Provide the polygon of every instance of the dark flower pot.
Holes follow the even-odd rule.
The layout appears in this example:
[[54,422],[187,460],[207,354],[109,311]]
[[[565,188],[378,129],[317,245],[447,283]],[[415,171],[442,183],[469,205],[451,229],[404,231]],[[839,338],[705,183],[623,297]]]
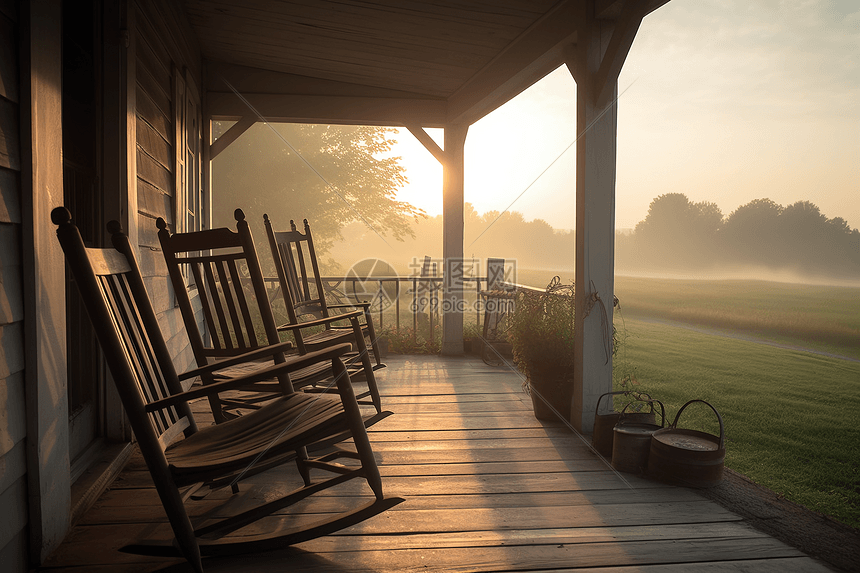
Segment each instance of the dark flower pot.
[[[557,422],[562,421],[568,421],[570,417],[570,406],[572,395],[572,381],[568,375],[552,373],[544,373],[537,371],[531,371],[528,377],[530,391],[535,417],[540,420]],[[562,416],[563,420],[550,408],[547,402]]]

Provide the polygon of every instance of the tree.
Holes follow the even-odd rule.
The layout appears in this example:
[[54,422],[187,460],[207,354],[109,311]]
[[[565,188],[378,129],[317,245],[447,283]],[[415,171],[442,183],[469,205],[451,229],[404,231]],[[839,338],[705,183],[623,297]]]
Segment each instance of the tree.
[[673,193],[659,196],[652,201],[647,217],[638,224],[632,234],[616,236],[618,266],[626,270],[675,271],[683,268],[700,270],[706,266],[726,265],[726,271],[745,267],[792,271],[808,278],[855,278],[860,275],[860,230],[851,228],[847,221],[839,217],[829,219],[810,201],[798,201],[784,208],[770,199],[756,199],[739,207],[724,219],[718,207],[709,202],[691,203],[684,194]]
[[827,254],[828,248],[825,241],[827,218],[822,214],[817,206],[808,201],[798,201],[783,209],[778,220],[777,236],[785,255],[785,261],[789,267],[808,270],[814,267],[820,267],[822,262],[821,257]]
[[798,201],[783,210],[779,219],[778,235],[783,246],[786,250],[789,262],[794,268],[815,273],[826,273],[831,274],[835,271],[842,273],[855,274],[860,268],[860,256],[852,244],[854,233],[842,218],[829,219],[821,213],[818,207],[809,201]]
[[679,193],[671,193],[658,196],[652,201],[646,218],[635,226],[634,235],[641,260],[669,268],[692,268],[705,266],[713,262],[717,249],[718,237],[723,221],[722,212],[716,204],[706,202],[694,203],[690,202],[686,195]]
[[844,270],[847,276],[860,276],[860,230],[851,228],[846,220],[839,217],[827,220],[825,233],[827,238],[827,243],[834,246],[830,252],[832,258],[840,268]]
[[650,242],[661,243],[668,241],[674,241],[681,232],[682,222],[689,217],[691,205],[686,195],[679,193],[661,194],[652,201],[645,219],[637,224],[634,232],[642,239]]
[[[259,244],[265,237],[262,222],[263,213],[267,213],[277,229],[287,229],[292,219],[300,226],[303,219],[310,221],[318,256],[326,254],[344,226],[353,221],[360,221],[382,237],[391,235],[396,241],[415,236],[410,223],[424,216],[424,212],[408,203],[396,199],[397,190],[407,182],[399,157],[387,157],[396,141],[390,138],[394,128],[363,126],[341,126],[294,124],[257,124],[229,146],[213,162],[213,219],[215,226],[234,226],[233,211],[238,207],[243,209]],[[213,132],[216,138],[230,126],[216,122]]]
[[780,242],[779,233],[780,217],[784,208],[768,198],[751,200],[748,204],[739,207],[728,216],[723,227],[723,238],[730,259],[735,262],[761,264],[767,266],[779,266],[785,263],[784,250]]

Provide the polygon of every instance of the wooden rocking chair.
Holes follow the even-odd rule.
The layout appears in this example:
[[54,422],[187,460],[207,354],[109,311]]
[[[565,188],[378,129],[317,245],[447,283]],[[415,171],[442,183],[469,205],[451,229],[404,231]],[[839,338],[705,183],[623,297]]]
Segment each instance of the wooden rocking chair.
[[[198,572],[203,570],[201,556],[234,554],[273,549],[325,535],[367,519],[401,502],[400,498],[384,498],[379,473],[345,366],[339,357],[350,348],[344,345],[300,356],[292,356],[245,379],[232,379],[182,392],[181,380],[267,354],[279,354],[287,345],[268,347],[177,376],[161,333],[130,244],[115,221],[108,226],[115,249],[87,249],[68,211],[61,207],[52,212],[52,221],[58,225],[58,238],[93,325],[140,448],[173,531],[176,540],[149,540],[124,547],[124,551],[159,556],[184,556]],[[204,428],[196,426],[188,401],[282,374],[288,387],[290,374],[317,363],[329,363],[340,394],[286,393],[246,415]],[[236,484],[241,478],[295,460],[306,485],[280,498],[223,519],[221,512],[205,512],[199,525],[193,526],[184,504],[201,486],[218,487]],[[271,515],[324,489],[358,478],[365,480],[373,494],[373,501],[305,527],[290,530],[282,529],[283,516]],[[356,452],[337,448],[320,458],[308,459],[307,449],[335,443],[352,437]],[[334,476],[315,483],[310,480],[310,469],[330,471]],[[339,457],[359,460],[359,466],[334,463]],[[261,518],[275,529],[260,534]],[[242,528],[254,524],[254,530],[243,535]]]
[[[301,350],[315,350],[346,342],[352,344],[357,353],[348,359],[350,363],[361,362],[361,371],[367,383],[372,400],[378,410],[381,406],[374,371],[386,367],[382,362],[371,315],[369,302],[351,302],[347,304],[330,304],[326,297],[326,290],[320,274],[312,237],[308,221],[304,220],[304,233],[298,230],[294,221],[290,221],[291,231],[275,231],[268,215],[264,213],[264,222],[284,301],[290,322],[278,329],[295,329],[295,325],[325,324],[325,329],[309,334],[296,334],[296,342]],[[359,336],[353,327],[342,326],[344,320],[353,318],[358,312],[364,318]],[[375,361],[372,365],[366,346],[371,348]],[[364,341],[365,336],[369,340],[369,344]]]
[[[292,330],[297,341],[301,341],[301,329],[332,322],[335,318],[278,328],[275,320],[252,236],[243,212],[238,208],[234,214],[237,221],[237,230],[222,228],[195,232],[171,234],[164,219],[157,219],[158,235],[170,277],[198,367],[202,367],[241,353],[271,345],[281,345],[279,330]],[[283,383],[276,380],[263,382],[244,388],[240,396],[214,396],[209,399],[217,422],[234,417],[237,411],[254,408],[283,390]],[[336,389],[325,364],[315,363],[301,371],[290,374],[293,387],[307,390]],[[241,376],[261,365],[249,363],[202,375],[204,385],[233,376]],[[382,411],[374,381],[373,388],[376,417],[365,420],[368,426],[391,413]],[[360,312],[345,317],[354,333],[361,333]],[[371,394],[369,390],[358,394],[359,399]],[[307,350],[299,343],[299,355]]]

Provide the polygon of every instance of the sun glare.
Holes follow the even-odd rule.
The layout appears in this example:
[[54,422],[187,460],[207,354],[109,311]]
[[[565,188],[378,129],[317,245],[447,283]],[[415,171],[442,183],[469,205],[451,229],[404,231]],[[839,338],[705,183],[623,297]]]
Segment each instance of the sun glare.
[[[575,84],[565,68],[561,68],[524,93],[471,126],[466,139],[465,152],[465,201],[471,203],[479,213],[510,210],[523,212],[527,219],[543,218],[556,228],[572,228],[574,217],[574,189],[575,157],[571,145],[575,138]],[[442,168],[432,155],[405,129],[401,128],[393,154],[401,156],[409,183],[398,195],[399,199],[410,202],[434,216],[442,213]],[[443,148],[444,134],[442,129],[428,129],[428,133]]]
[[[855,81],[858,58],[852,61],[845,54],[857,53],[850,17],[816,12],[819,2],[794,9],[753,5],[741,12],[708,7],[705,14],[682,2],[672,2],[644,19],[619,79],[616,197],[616,229],[632,228],[646,216],[652,199],[666,193],[684,193],[693,202],[714,202],[725,215],[754,199],[767,198],[784,205],[808,199],[829,217],[842,217],[853,227],[860,226],[857,174],[860,85]],[[575,146],[564,152],[576,137],[576,85],[564,65],[527,90],[470,127],[466,140],[465,198],[479,212],[511,210],[522,212],[526,220],[541,218],[557,229],[572,229],[575,219]],[[430,153],[406,130],[401,130],[394,154],[402,156],[409,183],[399,196],[434,216],[442,212],[442,169]],[[431,136],[442,145],[443,130],[431,130]],[[710,33],[715,25],[722,31],[720,37]],[[795,40],[803,38],[803,49]]]

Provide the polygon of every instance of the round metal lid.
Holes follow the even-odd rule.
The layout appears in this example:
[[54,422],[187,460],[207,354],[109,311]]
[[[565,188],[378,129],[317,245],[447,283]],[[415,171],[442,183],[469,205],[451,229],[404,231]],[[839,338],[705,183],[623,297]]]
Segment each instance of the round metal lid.
[[614,431],[616,432],[633,435],[648,435],[652,434],[661,427],[655,424],[633,423],[629,423],[627,424],[619,424],[614,427]]
[[669,446],[675,447],[680,449],[696,451],[714,451],[718,450],[719,444],[713,440],[717,438],[712,439],[702,436],[689,435],[667,432],[654,437],[659,441]]

